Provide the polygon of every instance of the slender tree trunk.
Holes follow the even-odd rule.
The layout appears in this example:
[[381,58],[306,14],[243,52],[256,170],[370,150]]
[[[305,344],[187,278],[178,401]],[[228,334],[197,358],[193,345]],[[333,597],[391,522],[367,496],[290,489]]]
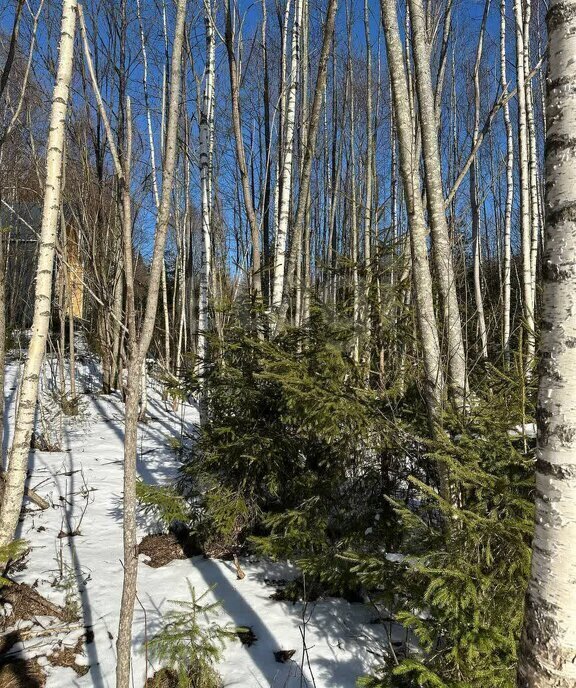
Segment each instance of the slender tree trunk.
[[[4,233],[0,226],[0,502],[2,499],[4,454],[3,456],[4,436],[5,406],[4,388],[5,384],[6,348],[6,259],[4,241]],[[0,187],[0,203],[1,205],[2,190]]]
[[12,539],[16,530],[24,492],[31,436],[33,430],[40,375],[45,352],[50,318],[50,309],[52,294],[52,281],[60,201],[67,110],[72,72],[77,5],[76,0],[63,0],[58,64],[51,108],[50,125],[46,150],[47,154],[45,187],[36,276],[33,324],[27,359],[24,367],[15,424],[14,436],[6,474],[3,499],[0,509],[0,546],[8,544]]
[[[301,119],[303,126],[301,145],[301,151],[305,151],[308,144],[307,134],[308,130],[306,125],[309,117],[309,18],[309,5],[308,0],[303,0],[301,40],[302,49],[301,64],[301,91],[302,95],[301,104]],[[302,301],[300,319],[300,326],[308,322],[310,315],[311,266],[310,257],[310,239],[311,205],[310,195],[308,192],[306,211],[305,210],[302,255]],[[304,161],[304,157],[301,152],[300,158],[301,162],[300,177],[302,174],[302,168]]]
[[531,239],[532,235],[531,220],[529,154],[528,129],[526,101],[526,80],[524,52],[524,17],[522,0],[514,0],[514,6],[516,25],[516,57],[518,118],[520,197],[520,213],[522,256],[522,268],[523,308],[526,349],[525,365],[528,376],[533,363],[535,342],[534,332],[533,291],[533,280],[531,262]]
[[[473,262],[473,272],[475,303],[478,322],[478,333],[480,342],[480,354],[482,359],[487,360],[488,356],[488,342],[483,300],[481,267],[482,257],[482,248],[480,210],[480,202],[478,197],[477,164],[477,157],[472,162],[470,170],[470,197],[472,224]],[[480,131],[480,67],[482,58],[485,28],[491,0],[486,0],[484,10],[479,37],[474,68],[474,126],[472,140],[472,148],[476,145]]]
[[444,24],[438,71],[434,93],[436,117],[439,126],[442,107],[442,98],[445,80],[446,67],[448,60],[448,50],[452,26],[452,13],[454,5],[454,0],[447,0],[444,16]]
[[576,145],[574,137],[576,120],[576,0],[551,0],[548,12],[549,47],[547,89],[546,190],[546,219],[543,294],[542,366],[540,374],[536,476],[536,508],[531,577],[527,591],[524,628],[519,655],[518,688],[572,688],[576,683],[576,506],[576,306]]
[[278,308],[281,301],[284,284],[286,247],[290,209],[292,182],[295,122],[297,95],[300,73],[300,32],[302,21],[302,0],[295,0],[292,36],[291,55],[291,62],[285,112],[281,158],[282,162],[278,182],[280,186],[279,201],[280,199],[278,228],[276,236],[274,274],[272,304],[273,308]]
[[[74,311],[74,292],[70,267],[71,253],[68,249],[70,240],[66,231],[66,226],[63,217],[63,212],[61,211],[62,224],[63,228],[63,241],[64,243],[63,252],[65,259],[62,266],[65,277],[65,311],[62,315],[67,317],[68,325],[69,367],[70,393],[70,400],[74,402],[76,395],[76,365],[75,342]],[[62,354],[65,353],[63,348]],[[63,391],[65,395],[65,389]]]
[[271,301],[271,276],[270,253],[270,228],[271,206],[271,138],[270,105],[270,84],[267,41],[267,0],[262,0],[262,42],[261,46],[264,77],[263,92],[264,120],[264,142],[266,155],[265,186],[263,204],[263,293],[265,308],[269,308]]
[[[504,220],[503,253],[504,253],[502,283],[503,303],[502,325],[504,362],[508,367],[510,356],[511,308],[511,236],[512,214],[514,195],[514,151],[513,132],[509,105],[507,101],[503,108],[503,113],[506,136],[506,199]],[[506,0],[501,0],[500,43],[501,85],[503,95],[508,93],[507,76],[506,37]]]
[[115,279],[113,297],[113,318],[111,324],[112,348],[111,389],[118,389],[121,385],[119,378],[121,373],[122,345],[123,330],[121,326],[124,295],[123,262],[120,258]]
[[[390,284],[394,288],[399,281],[397,274],[401,270],[396,267],[403,253],[401,249],[402,243],[398,213],[398,198],[399,194],[397,136],[394,114],[393,109],[390,115],[390,147],[391,151],[390,164],[391,234],[393,244],[392,255],[392,264],[390,274]],[[404,386],[402,380],[404,367],[403,362],[406,346],[401,337],[395,337],[395,351],[400,360],[398,376],[402,390]],[[394,309],[394,322],[396,332],[404,311],[405,296],[400,292],[398,296],[398,303]],[[409,293],[408,289],[404,288],[404,291]],[[379,358],[383,360],[383,353]]]
[[323,99],[326,86],[327,67],[334,31],[337,8],[337,0],[329,0],[324,26],[322,44],[312,106],[306,134],[306,146],[302,168],[297,208],[295,215],[293,236],[288,256],[282,301],[276,322],[276,332],[284,327],[289,305],[289,301],[293,286],[298,247],[302,240],[304,225],[308,204],[308,198],[312,169],[312,165]]
[[364,266],[365,272],[364,303],[365,349],[363,353],[367,364],[367,370],[370,371],[370,360],[372,329],[371,296],[372,282],[372,262],[373,186],[374,129],[372,98],[372,63],[370,33],[369,10],[368,0],[364,0],[364,27],[366,50],[366,150],[365,173],[365,199],[363,211],[364,246]]
[[[325,293],[324,300],[335,312],[336,306],[336,276],[337,254],[337,230],[336,223],[338,206],[340,195],[342,152],[342,146],[337,144],[343,141],[343,137],[339,136],[339,109],[337,79],[337,56],[332,49],[332,96],[331,100],[332,110],[332,133],[330,149],[331,153],[331,164],[328,175],[329,187],[328,234],[326,244],[326,274],[324,288]],[[328,126],[327,107],[325,113],[326,146],[328,147],[327,140]],[[342,112],[347,108],[343,107]]]
[[133,335],[129,319],[129,334],[130,340],[126,392],[125,413],[123,525],[124,571],[120,618],[116,647],[117,653],[116,688],[130,688],[130,677],[132,624],[136,591],[138,559],[136,535],[136,485],[137,429],[140,397],[141,371],[152,339],[157,310],[165,246],[171,209],[172,190],[175,173],[181,85],[183,43],[187,0],[178,0],[171,62],[170,85],[165,146],[162,169],[162,189],[157,217],[154,247],[149,276],[149,283],[142,326],[138,339]]
[[425,169],[425,181],[432,237],[432,254],[444,313],[448,355],[448,378],[451,392],[456,403],[460,408],[464,404],[467,392],[466,361],[453,262],[452,249],[444,205],[441,161],[438,143],[438,134],[435,99],[431,76],[430,48],[426,28],[426,13],[422,0],[409,0],[413,37],[413,47],[419,108],[423,156]]
[[530,251],[530,263],[532,292],[531,309],[535,318],[536,300],[536,283],[538,248],[540,237],[541,218],[540,213],[540,195],[538,177],[538,159],[536,147],[536,132],[532,83],[532,79],[528,76],[531,72],[530,65],[530,31],[532,4],[530,0],[525,0],[524,9],[524,71],[526,75],[525,91],[528,144],[528,164],[530,191],[530,206],[531,228]]
[[425,390],[431,425],[435,425],[437,421],[443,394],[443,380],[437,324],[431,295],[433,291],[427,248],[427,230],[421,200],[421,192],[418,171],[418,158],[415,154],[412,120],[410,112],[410,99],[395,3],[381,0],[381,11],[388,56],[388,63],[393,97],[394,117],[398,138],[400,168],[409,223],[414,290],[416,311],[424,362]]
[[[168,303],[168,293],[166,269],[166,263],[163,258],[163,263],[161,279],[162,308],[164,323],[164,354],[166,370],[171,371],[171,353],[170,330],[170,317]],[[176,367],[179,367],[179,360],[175,360]]]
[[232,121],[236,146],[236,158],[240,174],[245,210],[250,230],[252,249],[252,268],[251,272],[254,303],[260,303],[262,294],[261,281],[260,234],[251,192],[242,131],[242,125],[240,107],[240,79],[234,44],[234,36],[232,18],[232,1],[228,0],[226,7],[226,23],[225,40],[228,56],[232,109]]
[[[274,260],[276,256],[276,247],[278,240],[279,215],[281,202],[281,171],[283,167],[283,159],[282,161],[287,96],[286,87],[287,39],[291,4],[291,0],[286,0],[283,19],[280,26],[281,34],[281,48],[278,109],[278,154],[276,174],[276,182],[274,190],[274,237],[275,243]],[[274,273],[271,278],[274,279]]]
[[[205,0],[205,20],[206,64],[204,79],[204,87],[200,109],[200,181],[201,203],[201,226],[202,240],[199,297],[198,329],[196,353],[197,361],[197,372],[199,376],[203,376],[206,353],[206,337],[208,330],[209,304],[209,291],[211,275],[212,253],[211,208],[211,199],[210,194],[212,169],[210,151],[210,142],[213,135],[214,121],[214,113],[213,109],[215,85],[215,41],[211,0]],[[201,403],[201,421],[205,420],[205,401],[202,394]]]
[[356,126],[355,99],[354,90],[350,31],[349,30],[347,74],[346,82],[349,104],[350,146],[349,161],[347,168],[347,174],[350,202],[350,242],[352,270],[352,286],[353,290],[352,299],[352,317],[354,333],[353,352],[353,359],[357,364],[360,360],[360,340],[359,336],[360,316],[360,290],[358,266],[359,260],[358,213],[356,187],[356,159],[355,152]]
[[65,224],[62,215],[62,206],[60,212],[60,220],[63,249],[62,256],[59,267],[58,292],[59,333],[59,340],[57,346],[59,389],[62,403],[64,403],[66,395],[65,347],[66,343],[66,310],[67,288],[65,276],[66,253],[65,230]]

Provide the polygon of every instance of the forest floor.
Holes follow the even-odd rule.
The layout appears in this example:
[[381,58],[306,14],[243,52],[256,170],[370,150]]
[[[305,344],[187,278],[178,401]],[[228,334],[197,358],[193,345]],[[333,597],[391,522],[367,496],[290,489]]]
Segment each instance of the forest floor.
[[[30,451],[31,487],[52,504],[44,512],[27,502],[17,535],[27,541],[31,548],[20,569],[11,574],[15,582],[24,584],[20,603],[13,587],[1,606],[0,629],[4,634],[0,642],[0,687],[3,673],[7,685],[55,688],[76,687],[113,688],[115,681],[115,648],[122,582],[122,516],[123,404],[119,395],[98,395],[98,372],[93,365],[80,368],[80,413],[63,421],[46,412],[43,425],[46,432],[61,434],[61,451]],[[353,688],[358,677],[370,670],[384,652],[388,637],[384,625],[371,622],[377,614],[369,605],[325,597],[307,605],[271,599],[277,581],[285,581],[297,575],[294,566],[253,559],[240,559],[246,578],[238,581],[233,563],[197,556],[173,560],[156,568],[146,564],[147,556],[141,553],[133,635],[133,686],[142,688],[158,668],[145,655],[146,642],[157,631],[166,612],[174,607],[173,600],[190,600],[189,584],[198,595],[209,589],[206,599],[222,602],[216,620],[221,625],[250,627],[256,639],[250,646],[234,638],[226,642],[221,660],[217,665],[225,686],[245,686]],[[140,424],[138,470],[143,480],[156,485],[174,482],[178,469],[178,458],[169,440],[192,431],[198,420],[195,407],[182,404],[177,412],[167,407],[157,388],[150,388],[147,424]],[[12,364],[7,371],[5,394],[8,407],[6,449],[14,419],[18,364]],[[161,526],[141,513],[138,520],[139,538],[162,532]],[[279,663],[274,654],[281,650],[296,651],[286,663]],[[10,684],[7,671],[18,677]]]

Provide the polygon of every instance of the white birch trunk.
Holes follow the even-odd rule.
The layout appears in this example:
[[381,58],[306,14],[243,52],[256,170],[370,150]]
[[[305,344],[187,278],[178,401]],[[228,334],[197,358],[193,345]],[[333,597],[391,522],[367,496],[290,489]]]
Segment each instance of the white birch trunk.
[[275,259],[272,295],[272,306],[274,310],[280,306],[284,285],[286,250],[292,183],[293,157],[296,108],[296,101],[300,72],[300,30],[302,22],[302,0],[295,0],[291,52],[291,64],[289,77],[290,81],[287,94],[286,105],[286,113],[284,123],[284,139],[282,143],[281,170],[278,182],[280,183],[279,200],[278,226],[275,245]]
[[536,476],[536,521],[533,545],[532,572],[527,594],[524,630],[520,650],[518,680],[518,688],[573,688],[576,684],[576,474],[576,144],[576,0],[551,0],[547,18],[549,37],[549,60],[547,86],[546,199],[547,216],[546,220],[543,295],[542,367],[540,376]]
[[[503,105],[503,113],[506,136],[506,200],[504,221],[503,252],[503,267],[502,284],[503,304],[502,325],[503,349],[505,364],[508,365],[510,354],[511,310],[511,234],[512,214],[514,195],[514,151],[513,132],[508,101]],[[500,39],[501,85],[503,95],[508,93],[506,59],[506,0],[501,0]]]
[[525,0],[524,11],[524,69],[526,76],[525,92],[528,141],[528,165],[530,189],[531,232],[530,251],[530,263],[532,294],[531,305],[532,313],[535,314],[536,304],[536,280],[538,249],[541,223],[539,197],[538,168],[538,159],[536,147],[536,133],[532,83],[532,79],[528,76],[531,72],[530,65],[530,28],[532,7],[531,0]]
[[[302,0],[303,4],[301,37],[302,51],[301,61],[302,83],[301,89],[302,95],[301,119],[304,124],[302,135],[302,150],[306,150],[308,144],[306,123],[309,116],[309,96],[308,92],[309,78],[308,72],[309,66],[309,29],[310,21],[308,0]],[[302,296],[302,302],[300,324],[308,322],[310,315],[311,268],[310,257],[310,196],[308,193],[307,204],[304,222],[303,245],[303,262],[302,269],[303,273]],[[301,165],[304,165],[304,156],[302,156]]]
[[[286,0],[282,27],[281,44],[281,57],[280,72],[278,114],[278,156],[276,168],[276,182],[274,188],[274,235],[275,247],[277,242],[280,206],[281,188],[281,177],[284,135],[284,125],[286,110],[286,92],[287,44],[287,40],[290,12],[291,4],[291,0]],[[276,250],[274,248],[274,260]]]
[[370,367],[371,327],[371,305],[370,301],[372,281],[372,236],[373,210],[372,206],[373,186],[374,130],[372,99],[372,67],[370,33],[369,10],[368,0],[364,0],[364,26],[366,50],[366,136],[365,187],[365,200],[363,212],[364,238],[364,258],[365,274],[364,297],[364,325],[366,329],[365,343],[366,347],[363,353],[366,359],[368,371]]
[[312,166],[322,105],[325,95],[328,61],[334,33],[336,15],[337,11],[337,0],[329,0],[324,23],[323,35],[313,99],[306,134],[306,148],[303,153],[303,160],[297,208],[295,213],[293,237],[286,265],[286,275],[281,303],[276,315],[275,332],[281,331],[285,323],[294,280],[295,269],[297,254],[297,248],[301,242],[304,231],[304,223],[309,205],[309,192],[312,173]]
[[213,136],[214,122],[214,114],[213,110],[215,86],[215,40],[212,13],[212,5],[211,0],[205,0],[205,24],[206,62],[204,86],[200,115],[200,177],[201,199],[201,227],[202,237],[198,324],[197,345],[196,353],[197,357],[197,374],[202,375],[204,371],[204,363],[206,356],[206,334],[208,330],[209,298],[209,290],[211,275],[212,249],[211,242],[211,162],[210,147]]
[[66,122],[72,71],[77,8],[76,0],[63,0],[58,64],[51,108],[50,125],[46,150],[47,154],[43,209],[36,275],[33,324],[27,359],[24,368],[16,416],[14,436],[5,477],[4,493],[0,513],[0,547],[8,544],[12,539],[16,530],[24,492],[31,436],[33,430],[40,375],[45,352],[50,316],[52,293],[52,283],[57,227],[60,205]]
[[534,314],[532,305],[533,299],[533,291],[531,261],[531,238],[532,234],[531,223],[529,156],[528,127],[526,105],[524,42],[523,34],[524,28],[524,17],[522,0],[514,0],[514,6],[516,25],[516,55],[518,118],[520,196],[520,212],[522,255],[522,271],[523,307],[526,347],[526,370],[529,375],[534,356]]

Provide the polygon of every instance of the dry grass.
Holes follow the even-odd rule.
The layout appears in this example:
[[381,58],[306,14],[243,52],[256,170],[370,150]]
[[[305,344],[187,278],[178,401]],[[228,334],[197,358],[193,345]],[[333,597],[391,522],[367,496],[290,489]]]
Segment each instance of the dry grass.
[[164,668],[156,672],[153,677],[147,679],[145,686],[145,688],[178,688],[178,675],[172,670]]
[[150,558],[144,563],[153,568],[159,568],[169,563],[174,560],[186,559],[187,557],[181,545],[173,534],[157,534],[153,535],[148,535],[143,538],[138,549],[139,554],[144,554]]
[[16,658],[0,664],[0,688],[44,688],[46,681],[45,674],[36,659],[25,660],[20,658]]
[[[17,653],[8,654],[13,647],[34,629],[6,631],[0,638],[0,688],[44,688],[46,681],[45,675],[36,658],[25,660]],[[50,602],[29,585],[12,582],[0,589],[0,604],[10,604],[13,612],[3,619],[2,626],[4,630],[20,621],[35,621],[37,616],[49,616],[66,622],[66,610]],[[76,663],[76,654],[81,653],[84,639],[82,636],[74,648],[62,648],[48,658],[51,664],[73,668],[79,676],[85,674],[90,668]],[[49,628],[42,634],[50,634]]]
[[89,672],[89,666],[77,663],[76,656],[83,653],[84,638],[83,636],[78,639],[78,641],[74,647],[62,646],[61,649],[48,656],[49,663],[53,666],[68,667],[73,669],[77,675],[82,676]]
[[9,603],[12,607],[12,612],[9,617],[5,617],[4,622],[4,627],[8,624],[13,626],[16,621],[23,620],[34,620],[36,616],[51,616],[61,620],[66,620],[66,615],[65,610],[49,601],[41,595],[32,587],[23,583],[12,582],[2,587],[0,591],[0,604],[4,604]]

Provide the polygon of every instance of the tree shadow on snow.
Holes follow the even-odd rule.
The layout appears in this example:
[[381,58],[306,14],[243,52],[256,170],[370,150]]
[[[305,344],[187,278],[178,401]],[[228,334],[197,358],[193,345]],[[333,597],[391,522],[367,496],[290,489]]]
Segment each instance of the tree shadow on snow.
[[[66,538],[71,558],[74,575],[81,606],[82,619],[85,630],[85,649],[88,661],[90,677],[94,688],[105,688],[104,678],[102,672],[98,652],[98,646],[95,640],[94,620],[90,602],[89,583],[90,574],[87,575],[82,566],[80,559],[75,536],[70,536]],[[77,526],[74,517],[74,507],[76,490],[78,489],[77,478],[80,474],[74,470],[74,461],[71,454],[69,476],[70,481],[68,494],[73,500],[65,499],[64,504],[66,529],[68,533],[73,533]],[[68,486],[68,480],[66,480],[64,491]]]
[[[289,678],[294,675],[294,666],[292,662],[282,664],[275,662],[274,651],[285,649],[280,639],[270,629],[265,621],[236,588],[232,579],[234,572],[223,569],[223,563],[215,560],[196,557],[188,561],[203,579],[207,588],[213,588],[213,596],[221,602],[222,610],[231,618],[233,625],[251,627],[258,641],[246,649],[253,662],[268,681],[267,686],[284,686]],[[148,634],[153,635],[159,628],[160,620],[167,609],[163,604],[169,599],[157,604],[149,595],[149,601],[158,616],[154,622],[148,624]],[[138,642],[144,644],[145,638],[140,636]],[[254,687],[260,685],[255,677]],[[203,589],[196,592],[202,593]]]
[[[329,598],[307,607],[306,642],[309,653],[305,653],[301,636],[303,604],[266,599],[268,588],[254,589],[253,584],[263,576],[249,564],[245,581],[237,581],[232,566],[228,570],[226,562],[195,557],[188,563],[204,581],[206,588],[213,588],[213,596],[221,602],[222,610],[231,620],[233,625],[250,627],[257,639],[252,645],[242,648],[248,653],[260,676],[254,672],[251,687],[267,686],[275,688],[305,688],[313,685],[334,688],[348,688],[354,685],[358,677],[368,672],[375,659],[374,654],[380,654],[385,643],[384,627],[369,624],[374,613],[364,604],[351,604],[336,598]],[[166,598],[161,600],[148,595],[148,639],[159,630],[162,617],[170,607]],[[280,650],[295,650],[295,655],[285,663],[277,662],[274,653]],[[234,669],[227,658],[228,649],[224,649],[224,662],[227,676],[234,682]],[[271,569],[263,561],[264,575],[275,573],[276,565]],[[249,601],[253,595],[258,602],[258,611]],[[239,671],[245,672],[250,670],[243,661]],[[199,595],[205,588],[198,588],[196,575],[194,579]],[[146,638],[139,636],[138,642],[143,644]],[[252,583],[251,590],[242,588]]]

